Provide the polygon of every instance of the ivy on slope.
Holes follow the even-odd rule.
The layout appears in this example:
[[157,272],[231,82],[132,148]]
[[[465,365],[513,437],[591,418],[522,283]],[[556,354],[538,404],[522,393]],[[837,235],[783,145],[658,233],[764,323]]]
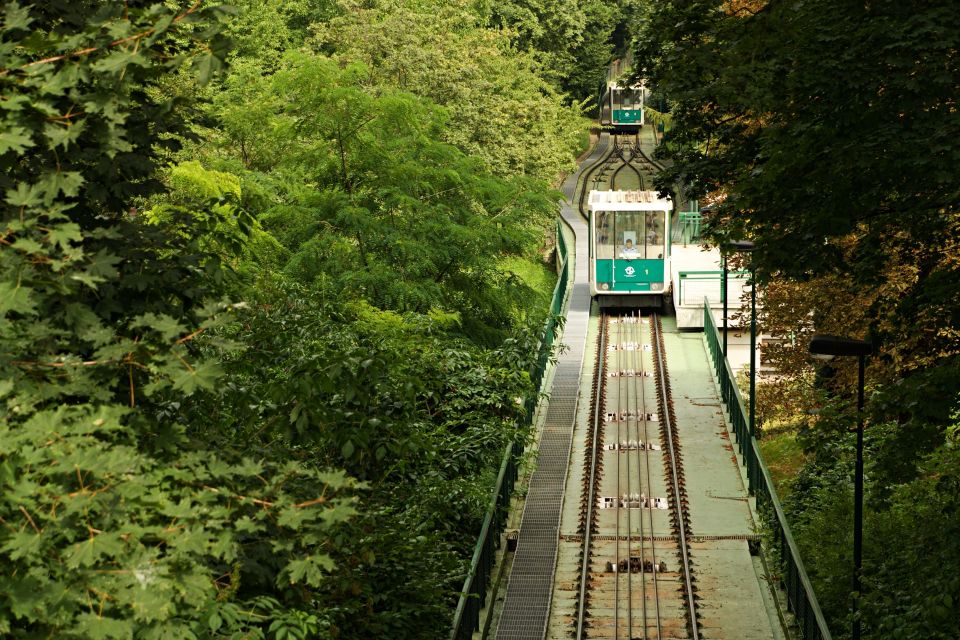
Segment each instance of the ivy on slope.
[[[160,189],[155,173],[158,151],[186,130],[191,105],[167,99],[155,88],[164,75],[189,66],[203,82],[219,69],[226,44],[216,33],[226,9],[207,2],[154,4],[48,0],[41,4],[4,3],[0,27],[0,190],[3,200],[0,233],[0,497],[0,633],[6,637],[129,638],[264,637],[268,630],[318,628],[323,621],[304,609],[304,587],[318,584],[333,560],[322,544],[331,528],[353,516],[352,482],[346,476],[265,451],[244,454],[230,447],[214,449],[193,437],[170,409],[172,401],[213,393],[222,370],[216,360],[199,356],[193,342],[231,318],[231,306],[217,302],[226,275],[220,258],[193,239],[161,225],[144,225],[130,201]],[[211,208],[198,224],[225,247],[238,247],[251,223],[237,209]],[[229,212],[236,217],[229,226],[216,218]]]

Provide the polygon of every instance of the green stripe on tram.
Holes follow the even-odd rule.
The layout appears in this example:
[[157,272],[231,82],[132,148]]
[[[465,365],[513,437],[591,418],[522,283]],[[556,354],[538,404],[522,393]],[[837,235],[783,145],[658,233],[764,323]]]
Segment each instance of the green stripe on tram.
[[634,124],[640,123],[642,116],[642,110],[638,109],[615,109],[613,112],[613,121],[617,123]]

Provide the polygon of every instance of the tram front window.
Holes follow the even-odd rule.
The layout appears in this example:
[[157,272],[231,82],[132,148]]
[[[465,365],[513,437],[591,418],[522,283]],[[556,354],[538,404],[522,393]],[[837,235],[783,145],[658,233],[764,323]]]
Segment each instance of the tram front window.
[[613,259],[615,254],[616,236],[615,219],[616,215],[612,212],[601,212],[596,215],[596,258],[606,260]]
[[665,213],[661,212],[620,211],[622,212],[606,212],[597,216],[597,259],[663,259],[664,247],[665,240],[664,227]]
[[664,255],[665,235],[664,230],[665,212],[659,211],[655,212],[645,212],[644,217],[645,239],[645,251],[646,257],[653,259],[662,259]]
[[616,92],[617,99],[614,109],[634,110],[643,108],[642,93],[642,89],[621,89]]

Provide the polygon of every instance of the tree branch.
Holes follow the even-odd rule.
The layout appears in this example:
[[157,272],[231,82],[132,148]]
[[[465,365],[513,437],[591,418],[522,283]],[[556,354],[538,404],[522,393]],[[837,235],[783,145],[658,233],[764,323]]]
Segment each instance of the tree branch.
[[[118,46],[133,41],[138,41],[155,33],[156,29],[152,28],[145,31],[123,38],[114,41],[105,47],[91,47],[55,56],[48,57],[25,64],[19,67],[18,70],[23,70],[31,67],[60,61],[71,58],[83,56],[99,51],[103,49]],[[195,0],[194,4],[187,10],[173,19],[171,24],[175,24],[179,22],[196,11],[202,4],[204,0]],[[0,77],[8,75],[12,70],[7,69],[0,71]]]

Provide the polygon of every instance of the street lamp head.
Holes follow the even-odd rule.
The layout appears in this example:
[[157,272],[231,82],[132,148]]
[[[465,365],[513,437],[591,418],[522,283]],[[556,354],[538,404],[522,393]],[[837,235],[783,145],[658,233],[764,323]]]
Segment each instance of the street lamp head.
[[810,353],[816,356],[866,356],[872,354],[872,344],[867,341],[822,334],[818,334],[813,336],[809,344]]
[[755,242],[743,240],[737,241],[729,241],[725,244],[727,249],[734,252],[752,252],[755,248]]

